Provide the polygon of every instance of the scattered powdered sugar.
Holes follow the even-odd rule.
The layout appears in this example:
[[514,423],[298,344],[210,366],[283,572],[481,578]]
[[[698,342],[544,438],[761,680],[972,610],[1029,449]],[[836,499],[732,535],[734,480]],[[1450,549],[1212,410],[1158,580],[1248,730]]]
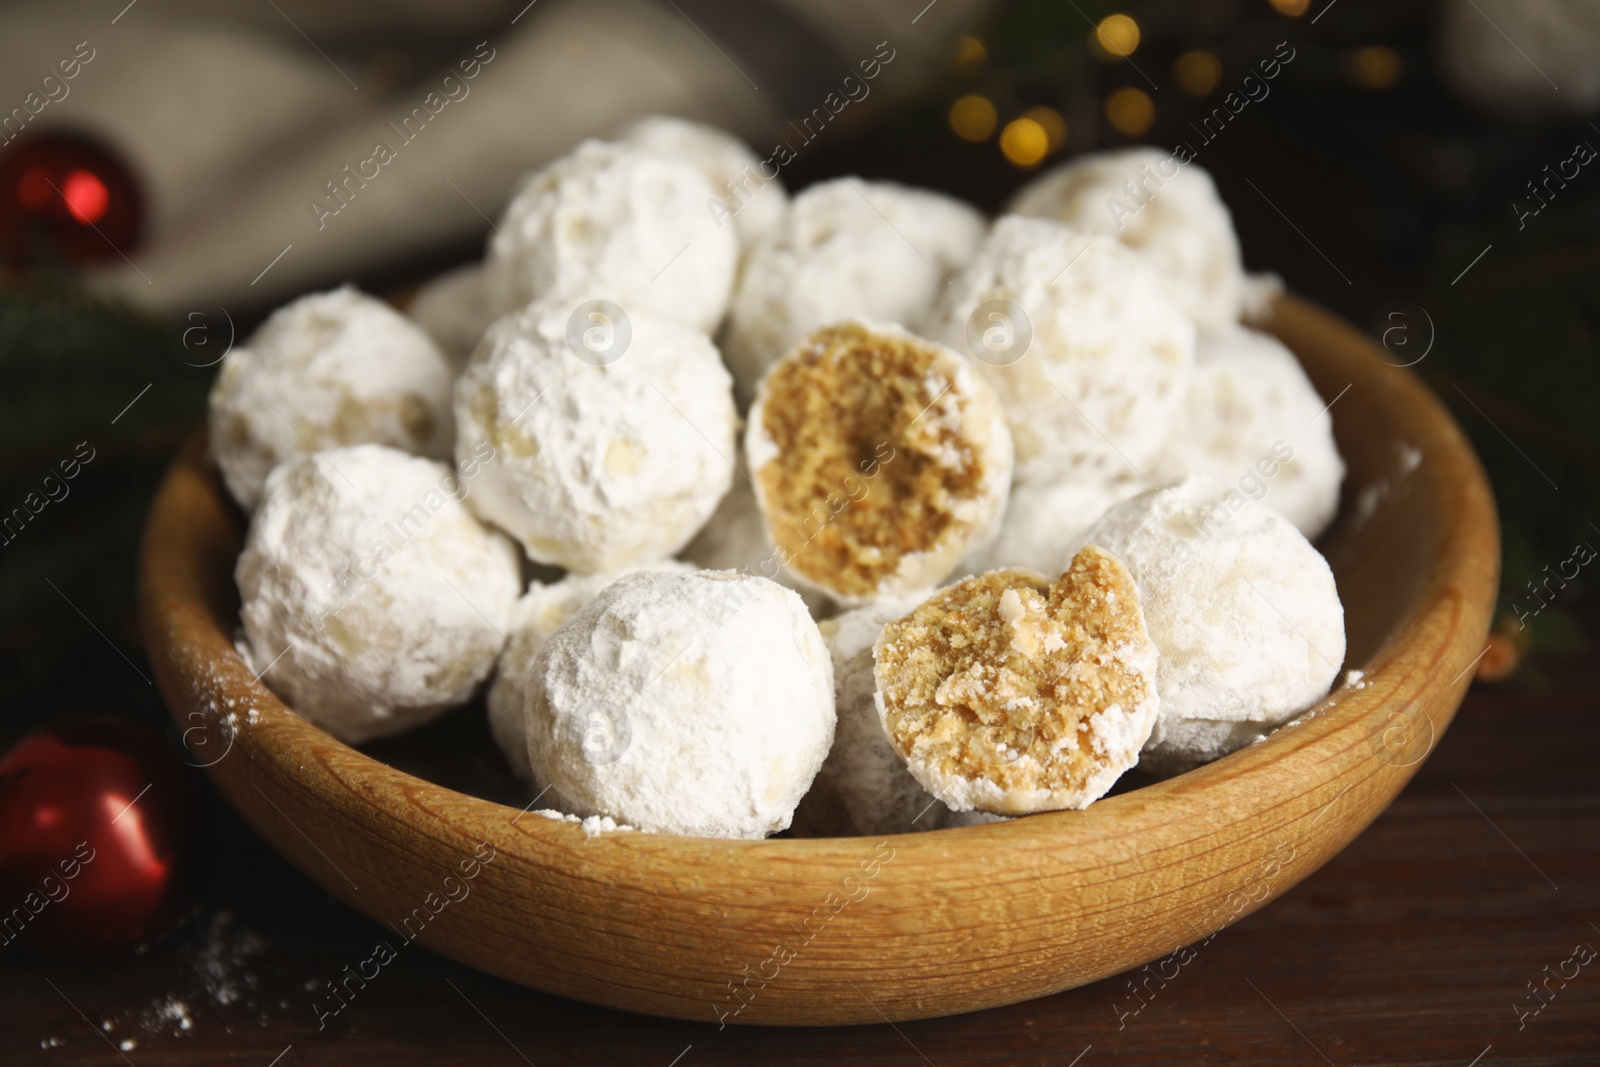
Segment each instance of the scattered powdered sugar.
[[1407,441],[1399,441],[1396,445],[1399,461],[1399,467],[1402,475],[1409,474],[1420,466],[1423,460],[1423,453]]
[[583,817],[565,813],[552,809],[538,809],[531,813],[554,821],[569,823],[578,825],[587,837],[593,837],[603,833],[622,832],[636,832],[637,828],[623,823],[619,823],[609,816],[593,816]]
[[[233,1022],[241,1011],[254,1013],[257,1024],[268,1026],[268,1018],[254,999],[262,981],[254,965],[266,954],[266,940],[230,911],[224,909],[195,919],[194,924],[178,934],[176,942],[163,950],[190,964],[190,975],[178,987],[155,996],[142,1006],[129,1009],[97,1023],[99,1030],[108,1035],[131,1029],[147,1037],[181,1038],[196,1032],[207,1009]],[[139,1037],[131,1036],[116,1040],[122,1052],[139,1048]],[[62,1047],[67,1041],[53,1037],[40,1040],[41,1049]]]

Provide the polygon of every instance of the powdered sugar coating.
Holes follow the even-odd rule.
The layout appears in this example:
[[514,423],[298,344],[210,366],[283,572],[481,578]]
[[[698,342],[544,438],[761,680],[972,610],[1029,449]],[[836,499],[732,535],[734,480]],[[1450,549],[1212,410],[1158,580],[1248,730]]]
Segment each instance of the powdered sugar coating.
[[672,555],[694,535],[729,488],[736,422],[729,379],[710,340],[697,330],[645,312],[628,312],[631,340],[618,358],[601,366],[578,357],[567,341],[572,305],[552,298],[495,322],[456,385],[457,461],[493,449],[475,483],[471,503],[478,514],[520,539],[530,558],[584,572],[615,571]]
[[479,524],[458,498],[470,489],[446,466],[373,444],[294,458],[272,473],[234,572],[242,600],[241,618],[254,663],[270,686],[299,713],[350,744],[398,733],[468,699],[487,675],[501,649],[506,621],[520,586],[516,551],[509,541]]
[[1216,329],[1238,321],[1245,299],[1245,280],[1240,249],[1229,212],[1208,172],[1193,162],[1182,163],[1177,155],[1153,148],[1137,147],[1084,155],[1040,175],[1018,192],[1007,209],[1014,214],[1051,218],[1080,231],[1112,237],[1141,254],[1161,273],[1182,309],[1202,328]]
[[417,291],[407,309],[407,314],[430,335],[457,370],[465,364],[488,328],[504,309],[498,308],[489,293],[485,268],[481,263],[471,263],[441,274]]
[[731,221],[737,230],[742,248],[747,248],[781,222],[789,204],[787,194],[776,174],[768,179],[761,174],[761,160],[743,141],[715,127],[670,116],[657,115],[638,120],[623,133],[619,140],[661,155],[675,157],[698,168],[713,188],[717,200],[701,208],[723,228]]
[[[629,571],[592,574],[570,574],[552,583],[535,582],[513,607],[508,620],[506,646],[499,656],[494,678],[485,696],[491,735],[519,777],[530,781],[533,773],[528,759],[525,717],[526,675],[539,651],[562,624],[613,582]],[[672,559],[644,565],[641,570],[688,573],[696,567]]]
[[826,755],[834,734],[832,667],[820,634],[796,594],[762,578],[723,572],[687,574],[634,573],[610,585],[549,639],[530,672],[527,711],[530,762],[536,779],[553,787],[577,815],[604,814],[645,830],[709,837],[758,838],[785,828]]
[[998,534],[991,542],[969,553],[960,564],[965,573],[977,573],[1009,567],[1021,567],[1047,574],[1058,573],[1070,542],[1115,504],[1142,492],[1147,485],[1136,476],[1098,481],[1074,481],[1013,484]]
[[971,258],[985,230],[984,218],[970,206],[940,194],[895,184],[848,177],[815,184],[795,197],[785,220],[749,250],[731,303],[720,346],[735,378],[741,402],[748,401],[766,369],[809,333],[826,325],[859,317],[906,325],[921,318],[950,277]]
[[629,312],[652,312],[709,332],[721,321],[734,280],[739,250],[734,227],[718,227],[705,205],[719,195],[695,165],[630,144],[586,141],[566,156],[523,179],[491,238],[486,258],[491,296],[497,307],[516,308],[551,293],[577,301],[608,299]]
[[796,818],[812,835],[877,835],[931,830],[946,825],[951,812],[915,780],[884,732],[875,701],[873,647],[886,624],[917,607],[917,599],[900,599],[857,608],[819,624],[833,663],[837,727],[832,747],[810,791],[802,802]]
[[1288,517],[1308,539],[1315,539],[1331,522],[1337,510],[1344,465],[1333,438],[1333,412],[1312,385],[1293,353],[1273,336],[1236,325],[1198,338],[1195,367],[1186,398],[1164,447],[1149,471],[1151,478],[1163,483],[1200,473],[1236,487]]
[[364,443],[381,444],[433,457],[448,457],[452,435],[449,398],[453,369],[422,328],[381,301],[347,286],[302,297],[274,312],[243,346],[234,349],[224,360],[209,399],[209,446],[232,496],[246,511],[256,507],[269,472],[280,463],[304,453]]
[[1091,481],[1130,475],[1129,464],[1140,465],[1154,457],[1182,400],[1193,358],[1194,328],[1151,265],[1111,238],[1081,234],[1049,220],[1008,216],[998,219],[970,266],[947,288],[930,317],[927,333],[960,352],[969,353],[969,324],[982,305],[1003,300],[1021,310],[1031,330],[1031,344],[1019,357],[1006,362],[975,353],[974,368],[992,385],[1005,408],[1015,444],[1018,482]]
[[1323,558],[1283,515],[1201,475],[1117,504],[1068,548],[1095,543],[1122,559],[1138,585],[1150,634],[1159,650],[1160,718],[1141,759],[1141,766],[1159,773],[1186,769],[1239,747],[1311,706],[1327,693],[1345,655],[1344,615],[1331,570]]

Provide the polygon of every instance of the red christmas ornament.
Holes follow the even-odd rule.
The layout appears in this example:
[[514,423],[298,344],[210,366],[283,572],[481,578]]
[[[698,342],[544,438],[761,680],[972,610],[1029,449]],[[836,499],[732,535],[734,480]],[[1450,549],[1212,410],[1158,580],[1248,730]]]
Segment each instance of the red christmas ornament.
[[25,264],[45,249],[68,262],[83,264],[118,258],[136,248],[142,229],[142,203],[137,181],[118,155],[99,141],[81,135],[53,132],[25,137],[0,150],[0,259],[13,264]]
[[14,941],[35,951],[67,955],[95,954],[125,950],[163,931],[183,907],[194,871],[202,825],[201,794],[192,772],[173,757],[158,734],[134,723],[108,718],[85,718],[51,725],[21,740],[0,762],[0,949]]

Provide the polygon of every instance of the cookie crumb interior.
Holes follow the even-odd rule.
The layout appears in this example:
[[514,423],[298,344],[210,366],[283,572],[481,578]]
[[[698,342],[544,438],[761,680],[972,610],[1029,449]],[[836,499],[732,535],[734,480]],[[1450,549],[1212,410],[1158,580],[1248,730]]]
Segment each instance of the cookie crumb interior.
[[855,322],[818,330],[797,353],[775,365],[763,386],[762,427],[777,449],[777,457],[758,471],[772,540],[789,555],[789,566],[819,585],[864,596],[897,571],[905,557],[934,547],[952,526],[962,522],[958,505],[980,496],[987,472],[982,454],[961,431],[965,389],[950,375],[948,358],[935,347],[904,334],[875,331]]
[[[1066,572],[1052,583],[1033,571],[1010,568],[975,576],[943,590],[885,629],[877,650],[877,672],[890,740],[905,758],[920,762],[935,781],[985,780],[1005,791],[1077,794],[1109,765],[1125,758],[1128,743],[1118,726],[1154,696],[1154,671],[1140,668],[1141,651],[1150,647],[1133,581],[1119,560],[1091,545],[1077,553]],[[1143,737],[1131,743],[1135,756]]]

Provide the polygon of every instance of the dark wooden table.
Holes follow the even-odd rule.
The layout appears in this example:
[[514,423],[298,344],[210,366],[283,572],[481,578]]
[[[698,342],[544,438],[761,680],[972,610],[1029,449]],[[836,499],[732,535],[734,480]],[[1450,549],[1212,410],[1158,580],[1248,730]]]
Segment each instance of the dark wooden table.
[[320,1032],[313,1004],[326,982],[365,958],[388,931],[339,903],[280,859],[229,811],[222,814],[214,862],[194,913],[176,935],[140,954],[103,963],[75,964],[0,954],[0,1063],[118,1064],[455,1064],[788,1064],[1194,1064],[1468,1065],[1600,1064],[1600,959],[1581,965],[1600,945],[1600,666],[1593,643],[1582,653],[1547,662],[1512,684],[1474,687],[1453,727],[1399,801],[1344,853],[1272,906],[1217,935],[1168,981],[1144,980],[1136,996],[1127,976],[1009,1008],[941,1020],[829,1030],[735,1028],[634,1016],[538,994],[471,971],[417,947],[404,950]]

